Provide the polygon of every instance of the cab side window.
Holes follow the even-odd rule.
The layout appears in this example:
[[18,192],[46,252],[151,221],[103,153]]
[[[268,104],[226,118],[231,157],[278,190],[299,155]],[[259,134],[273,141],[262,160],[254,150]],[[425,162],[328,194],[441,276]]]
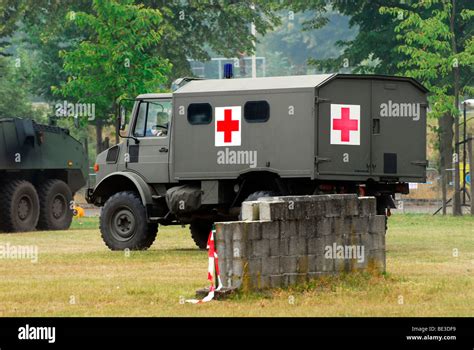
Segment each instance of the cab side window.
[[137,117],[133,134],[136,137],[165,137],[168,135],[168,131],[171,113],[171,101],[154,100],[152,101],[141,101],[140,103]]
[[140,102],[138,113],[133,134],[136,137],[144,137],[145,135],[145,127],[147,116],[148,103],[144,102]]

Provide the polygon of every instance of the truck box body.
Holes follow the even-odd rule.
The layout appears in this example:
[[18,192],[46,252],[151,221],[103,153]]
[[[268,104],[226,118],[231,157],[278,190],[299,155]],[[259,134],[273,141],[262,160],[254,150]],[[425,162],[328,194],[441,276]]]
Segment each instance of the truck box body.
[[[397,77],[333,74],[263,78],[253,79],[199,80],[190,82],[173,93],[174,115],[172,125],[170,176],[173,181],[216,179],[234,179],[248,171],[266,171],[275,173],[284,178],[304,178],[328,180],[338,180],[404,182],[424,182],[426,175],[426,124],[427,90],[413,79]],[[232,136],[239,134],[240,144],[228,146],[217,143],[216,113],[222,112],[222,107],[232,109],[232,120],[240,120],[238,132],[232,132]],[[211,121],[194,125],[187,120],[194,104],[209,104],[212,111]],[[254,103],[268,102],[269,116],[267,120],[254,121],[246,119],[246,103]]]

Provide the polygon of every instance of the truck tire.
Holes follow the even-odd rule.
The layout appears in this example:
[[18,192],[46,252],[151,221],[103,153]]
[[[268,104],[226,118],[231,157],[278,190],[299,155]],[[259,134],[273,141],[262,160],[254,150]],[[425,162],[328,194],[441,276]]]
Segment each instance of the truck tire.
[[209,221],[200,221],[196,220],[191,223],[190,226],[191,235],[195,243],[199,248],[199,249],[203,250],[207,249],[207,245],[210,232],[212,229],[213,223]]
[[107,247],[112,250],[123,250],[127,249],[134,250],[146,250],[152,245],[156,237],[158,229],[158,224],[148,224],[147,221],[146,211],[139,196],[135,192],[127,191],[123,191],[115,194],[108,199],[102,209],[100,217],[100,229],[102,238]]
[[50,179],[37,188],[40,202],[40,214],[37,228],[40,230],[66,230],[70,228],[73,216],[73,210],[71,209],[72,197],[72,193],[68,185],[63,181],[56,179]]
[[39,217],[40,212],[38,195],[35,188],[30,182],[23,180],[15,180],[3,185],[0,189],[2,196],[0,200],[0,230],[7,232],[23,232],[35,230]]

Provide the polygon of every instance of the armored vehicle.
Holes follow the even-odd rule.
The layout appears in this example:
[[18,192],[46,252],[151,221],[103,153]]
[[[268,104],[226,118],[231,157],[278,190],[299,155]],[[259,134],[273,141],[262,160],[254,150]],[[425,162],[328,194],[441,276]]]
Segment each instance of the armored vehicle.
[[[125,141],[101,153],[97,159],[97,186],[88,190],[88,201],[102,207],[101,230],[103,239],[110,249],[146,249],[154,242],[158,225],[189,224],[193,238],[199,247],[205,248],[208,234],[213,222],[238,219],[242,202],[263,196],[330,193],[353,193],[376,196],[378,213],[385,214],[394,206],[394,193],[408,193],[408,182],[426,182],[426,124],[427,90],[414,79],[401,77],[362,75],[326,74],[319,75],[213,80],[191,80],[172,93],[139,95],[135,100]],[[118,118],[123,130],[126,121],[123,114]]]
[[87,156],[82,144],[69,135],[69,131],[59,127],[39,124],[30,119],[10,118],[1,118],[0,126],[0,232],[32,231],[36,228],[42,230],[62,230],[70,227],[73,214],[72,209],[73,194],[85,185],[88,172],[88,165]]

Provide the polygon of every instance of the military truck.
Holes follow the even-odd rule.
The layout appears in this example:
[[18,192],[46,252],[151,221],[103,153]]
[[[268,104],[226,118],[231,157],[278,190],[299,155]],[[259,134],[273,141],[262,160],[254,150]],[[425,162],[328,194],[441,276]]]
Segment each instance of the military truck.
[[[335,193],[353,193],[376,196],[378,214],[390,214],[395,193],[408,193],[408,182],[426,182],[426,127],[427,89],[412,78],[369,75],[326,74],[320,75],[213,80],[190,80],[172,93],[139,95],[135,100],[128,129],[123,142],[97,156],[97,186],[88,190],[88,201],[102,207],[100,222],[102,238],[110,249],[146,249],[153,243],[159,225],[189,224],[192,236],[199,247],[204,249],[213,222],[239,219],[241,202],[264,196]],[[119,119],[121,130],[127,124],[123,112]]]
[[55,126],[39,124],[30,119],[12,118],[1,118],[0,126],[0,232],[14,232],[31,231],[36,229],[45,230],[61,230],[70,228],[73,212],[72,204],[74,193],[86,184],[88,169],[88,160],[87,155],[81,143],[69,135],[68,130]]

